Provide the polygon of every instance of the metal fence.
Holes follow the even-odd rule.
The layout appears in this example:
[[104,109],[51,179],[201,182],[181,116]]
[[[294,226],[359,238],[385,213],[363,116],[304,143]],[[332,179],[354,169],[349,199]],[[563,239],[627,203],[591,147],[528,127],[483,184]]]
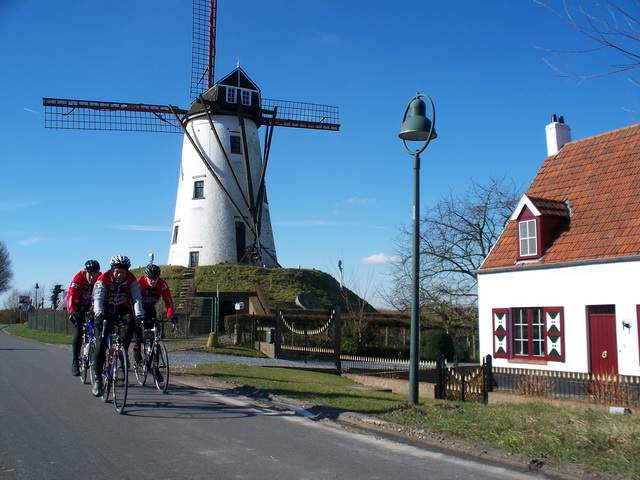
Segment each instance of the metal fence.
[[[209,334],[215,327],[214,298],[206,297],[183,297],[174,299],[174,305],[175,315],[178,319],[176,331],[170,331],[166,328],[163,336],[168,339],[188,339]],[[69,321],[69,315],[65,310],[35,309],[28,312],[28,327],[51,333],[67,334],[73,335],[74,325]],[[157,305],[158,318],[164,318],[165,309],[161,300]]]
[[66,311],[47,309],[33,309],[28,312],[28,327],[30,328],[52,333],[67,334],[72,335],[74,331],[74,326],[69,320],[69,315]]
[[493,381],[493,391],[533,396],[562,399],[587,400],[596,403],[601,403],[617,405],[640,405],[640,376],[627,376],[615,374],[607,374],[552,371],[498,367],[493,367],[492,371]]

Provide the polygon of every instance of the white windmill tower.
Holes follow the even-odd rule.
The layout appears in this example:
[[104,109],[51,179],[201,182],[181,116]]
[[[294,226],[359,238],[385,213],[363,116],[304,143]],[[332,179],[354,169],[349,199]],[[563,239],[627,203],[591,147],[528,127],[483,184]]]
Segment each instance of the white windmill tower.
[[[214,84],[215,40],[217,0],[193,0],[193,51],[191,93],[196,99],[188,111],[170,106],[44,98],[45,126],[49,128],[159,132],[184,133],[184,141],[168,264],[190,266],[220,264],[257,264],[272,267],[278,266],[265,186],[266,170],[274,127],[281,126],[337,131],[339,127],[337,107],[297,102],[262,99],[260,90],[242,69],[238,68]],[[264,151],[259,140],[259,128],[264,130]]]
[[260,90],[239,67],[217,83],[197,100],[181,121],[185,129],[185,135],[178,187],[172,239],[168,264],[183,264],[188,259],[187,266],[257,262],[270,267],[278,266],[264,182],[265,171],[258,131],[262,121]]

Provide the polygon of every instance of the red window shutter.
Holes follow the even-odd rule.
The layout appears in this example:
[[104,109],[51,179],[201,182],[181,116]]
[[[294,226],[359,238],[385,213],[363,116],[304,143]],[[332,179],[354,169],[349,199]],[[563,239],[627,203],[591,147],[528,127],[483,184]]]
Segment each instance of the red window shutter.
[[638,336],[639,348],[640,346],[640,328],[638,328],[640,325],[640,305],[637,305],[636,307],[637,313],[636,330],[638,330]]
[[509,346],[509,338],[508,334],[509,330],[509,310],[506,308],[497,308],[492,310],[493,332],[493,352],[494,358],[508,358],[509,354],[508,344]]
[[546,354],[546,360],[551,361],[565,362],[564,341],[564,322],[563,307],[546,307],[543,309],[544,315],[544,320],[546,340],[545,344]]

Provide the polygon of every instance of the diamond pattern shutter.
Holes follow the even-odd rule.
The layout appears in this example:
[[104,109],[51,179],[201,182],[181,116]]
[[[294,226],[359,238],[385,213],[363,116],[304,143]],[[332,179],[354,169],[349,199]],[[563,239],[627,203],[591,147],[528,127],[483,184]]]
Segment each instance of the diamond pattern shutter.
[[564,322],[563,307],[546,307],[544,310],[544,317],[546,341],[546,360],[564,362],[565,360],[564,345]]
[[508,320],[509,316],[508,314],[509,310],[506,308],[497,308],[492,310],[493,324],[493,346],[494,358],[508,358],[509,355],[508,350]]

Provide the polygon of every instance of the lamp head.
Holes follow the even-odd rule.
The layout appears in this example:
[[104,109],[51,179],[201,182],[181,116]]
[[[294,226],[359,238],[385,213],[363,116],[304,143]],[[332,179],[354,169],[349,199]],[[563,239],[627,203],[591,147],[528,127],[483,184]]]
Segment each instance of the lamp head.
[[[432,129],[432,122],[425,116],[426,110],[425,104],[418,96],[411,101],[409,108],[409,115],[403,122],[398,137],[406,141],[422,141],[435,139],[437,136],[435,129]],[[431,133],[430,139],[428,137],[430,131]]]

